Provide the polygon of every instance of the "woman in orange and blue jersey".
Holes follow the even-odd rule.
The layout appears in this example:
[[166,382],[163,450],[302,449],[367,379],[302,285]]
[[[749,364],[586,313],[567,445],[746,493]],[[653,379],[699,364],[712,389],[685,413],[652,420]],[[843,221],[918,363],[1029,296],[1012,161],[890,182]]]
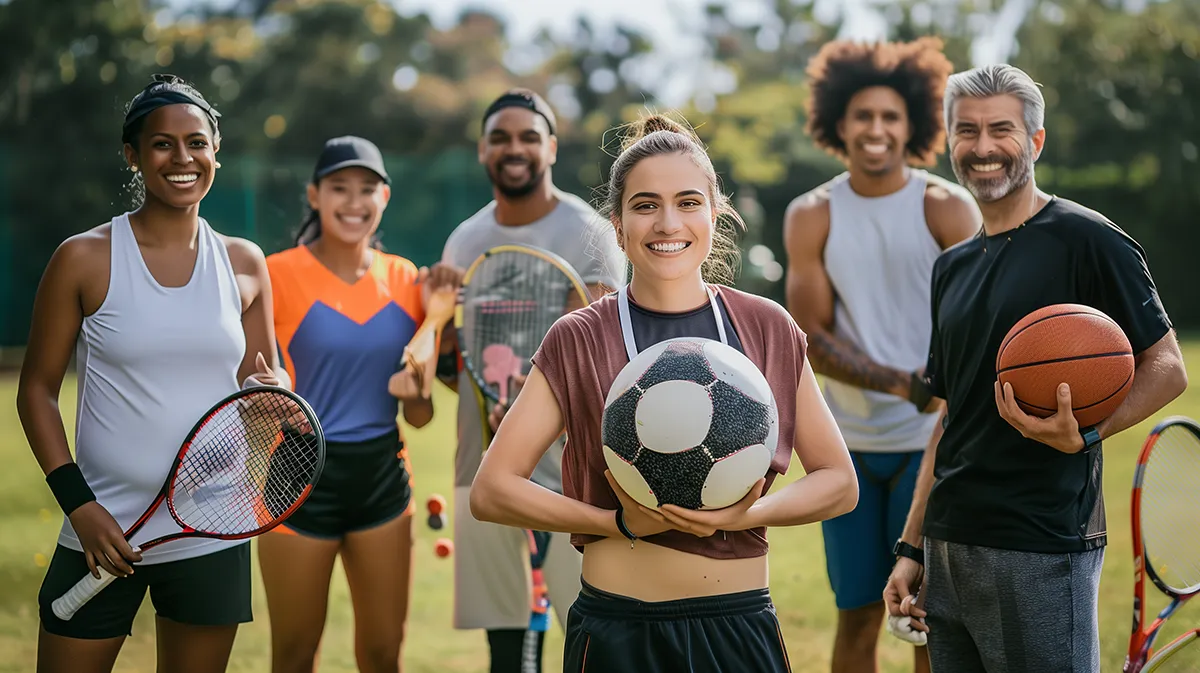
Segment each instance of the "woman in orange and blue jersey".
[[406,423],[418,428],[432,419],[432,401],[422,395],[410,368],[400,369],[404,349],[425,316],[418,268],[407,259],[385,253],[372,243],[390,195],[390,182],[377,146],[356,136],[327,141],[306,194],[312,211],[301,227],[296,246],[267,258],[274,294],[275,327],[281,358],[298,394],[310,402],[322,424],[328,445],[326,465],[311,497],[284,525],[259,539],[259,556],[270,616],[273,673],[312,672],[325,622],[330,580],[335,559],[340,552],[354,606],[355,650],[360,672],[398,672],[408,608],[412,558],[412,494],[410,474],[397,418],[401,402]]

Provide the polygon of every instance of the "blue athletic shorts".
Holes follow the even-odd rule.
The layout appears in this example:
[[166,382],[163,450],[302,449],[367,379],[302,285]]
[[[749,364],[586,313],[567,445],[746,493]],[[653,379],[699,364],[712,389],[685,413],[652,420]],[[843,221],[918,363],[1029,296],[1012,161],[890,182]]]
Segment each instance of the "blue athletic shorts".
[[901,536],[911,504],[923,451],[892,453],[852,452],[859,486],[859,501],[853,512],[822,522],[827,569],[837,608],[843,610],[860,608],[882,600],[882,594],[895,561],[892,551],[895,541]]

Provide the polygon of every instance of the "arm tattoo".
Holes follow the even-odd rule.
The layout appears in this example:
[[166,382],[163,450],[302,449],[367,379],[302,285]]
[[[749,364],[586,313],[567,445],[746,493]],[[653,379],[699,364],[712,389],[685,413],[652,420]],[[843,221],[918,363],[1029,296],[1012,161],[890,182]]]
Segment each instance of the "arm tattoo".
[[893,394],[897,391],[908,391],[910,382],[910,373],[902,371],[876,363],[856,345],[846,340],[839,338],[824,330],[815,330],[809,334],[808,356],[816,372],[835,380],[864,389]]

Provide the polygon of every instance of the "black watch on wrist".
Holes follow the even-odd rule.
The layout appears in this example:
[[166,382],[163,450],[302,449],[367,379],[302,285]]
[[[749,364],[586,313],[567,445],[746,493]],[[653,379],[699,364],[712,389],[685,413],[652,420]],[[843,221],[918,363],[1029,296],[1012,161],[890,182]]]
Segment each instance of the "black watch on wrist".
[[1084,446],[1081,452],[1086,452],[1090,450],[1101,443],[1101,438],[1097,428],[1093,426],[1088,428],[1081,428],[1080,431]]
[[915,561],[919,564],[924,565],[924,551],[920,548],[914,546],[898,539],[893,548],[893,555],[897,557],[905,557]]

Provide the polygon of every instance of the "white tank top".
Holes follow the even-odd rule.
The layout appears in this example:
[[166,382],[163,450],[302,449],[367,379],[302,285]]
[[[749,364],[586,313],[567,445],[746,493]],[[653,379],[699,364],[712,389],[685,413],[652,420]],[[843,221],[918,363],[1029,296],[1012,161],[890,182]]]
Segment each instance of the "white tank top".
[[[99,501],[126,531],[155,498],[185,437],[202,415],[223,397],[239,389],[237,374],[246,346],[241,320],[241,300],[225,246],[205,220],[200,220],[197,258],[190,282],[179,288],[162,287],[153,277],[144,262],[126,213],[111,221],[111,273],[106,299],[95,313],[84,318],[77,343],[78,407],[75,438],[76,460]],[[240,542],[197,539],[176,540],[143,552],[144,564],[167,562],[211,553]],[[164,503],[131,541],[132,546],[179,530]],[[65,519],[58,543],[82,552],[69,520]]]
[[[930,232],[924,214],[924,198],[928,176],[924,170],[910,169],[910,178],[904,188],[883,197],[862,197],[852,190],[847,172],[837,177],[830,187],[830,230],[824,250],[824,263],[835,293],[835,335],[854,343],[877,363],[911,372],[926,365],[931,330],[930,289],[932,266],[942,250]],[[908,400],[826,379],[824,395],[851,451],[890,452],[924,449],[936,423],[936,414],[920,414]]]

